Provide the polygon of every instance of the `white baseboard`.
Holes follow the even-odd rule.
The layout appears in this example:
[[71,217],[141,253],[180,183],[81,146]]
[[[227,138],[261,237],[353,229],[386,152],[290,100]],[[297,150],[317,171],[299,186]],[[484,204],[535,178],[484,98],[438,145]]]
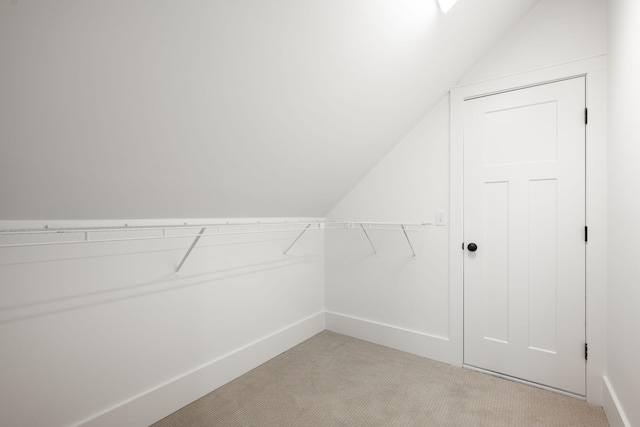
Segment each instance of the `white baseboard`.
[[335,332],[424,357],[450,364],[456,364],[456,350],[449,338],[436,336],[417,331],[402,328],[382,323],[333,312],[326,311],[326,329]]
[[146,427],[249,371],[311,337],[325,330],[325,312],[320,312],[262,338],[169,381],[75,425],[85,427],[138,426]]
[[604,375],[603,380],[604,385],[603,400],[603,406],[608,421],[611,427],[632,427],[628,420],[608,378]]

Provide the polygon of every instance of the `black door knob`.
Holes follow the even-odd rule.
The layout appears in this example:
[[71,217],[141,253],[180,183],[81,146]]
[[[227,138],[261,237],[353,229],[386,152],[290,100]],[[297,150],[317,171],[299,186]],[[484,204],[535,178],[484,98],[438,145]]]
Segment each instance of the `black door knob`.
[[474,243],[470,243],[469,245],[468,243],[467,249],[471,252],[475,252],[477,249],[478,248],[476,244]]

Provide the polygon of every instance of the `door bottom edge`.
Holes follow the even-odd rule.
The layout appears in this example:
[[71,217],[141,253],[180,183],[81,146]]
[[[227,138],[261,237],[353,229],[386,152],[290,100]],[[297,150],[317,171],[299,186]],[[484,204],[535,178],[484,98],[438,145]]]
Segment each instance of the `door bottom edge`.
[[512,376],[489,370],[477,367],[469,364],[463,363],[462,368],[469,369],[478,372],[493,376],[510,381],[530,386],[563,395],[581,400],[586,400],[586,395],[576,393],[556,388],[546,385],[526,380]]

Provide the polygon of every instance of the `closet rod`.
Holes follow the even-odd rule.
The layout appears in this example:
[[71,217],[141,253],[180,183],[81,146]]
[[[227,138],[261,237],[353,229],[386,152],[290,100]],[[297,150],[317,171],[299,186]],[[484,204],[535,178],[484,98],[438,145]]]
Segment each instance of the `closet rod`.
[[324,223],[324,227],[330,229],[353,228],[359,227],[363,229],[378,230],[401,231],[405,229],[408,231],[420,231],[425,226],[431,225],[430,222],[415,223],[407,222],[386,222],[364,221],[338,222],[329,221]]
[[272,222],[254,221],[256,222],[240,222],[204,223],[165,225],[131,226],[128,225],[122,226],[77,227],[51,227],[23,229],[0,229],[0,236],[5,235],[49,234],[62,233],[101,232],[132,231],[161,231],[171,229],[195,229],[221,227],[238,227],[261,226],[296,226],[310,224],[314,224],[319,225],[325,223],[322,221],[294,221]]
[[216,223],[202,223],[167,225],[131,226],[127,225],[123,226],[75,227],[53,227],[16,229],[0,229],[0,236],[40,234],[58,234],[67,233],[137,231],[163,231],[175,229],[201,229],[202,227],[211,228],[226,227],[224,228],[265,226],[268,227],[287,227],[280,230],[284,231],[288,230],[292,227],[310,224],[318,226],[320,228],[352,228],[359,225],[371,229],[377,229],[402,230],[402,228],[393,228],[406,226],[408,230],[414,231],[423,226],[432,224],[428,222],[419,223],[399,222],[348,221],[350,222],[338,221],[300,221],[268,222],[258,221],[254,222],[232,223],[233,222]]
[[[0,238],[41,234],[50,236],[65,234],[81,234],[82,238],[73,240],[57,241],[14,243],[0,243],[1,248],[64,245],[86,243],[109,242],[119,242],[166,239],[193,238],[191,251],[201,237],[227,235],[237,235],[294,231],[301,232],[290,246],[285,250],[285,254],[292,248],[308,229],[349,229],[358,227],[364,232],[375,253],[378,253],[366,230],[380,230],[403,231],[415,257],[415,252],[406,231],[420,231],[423,226],[431,225],[427,222],[421,223],[395,222],[358,221],[347,222],[303,221],[268,222],[256,221],[256,222],[185,224],[175,225],[127,226],[75,227],[63,227],[55,228],[47,226],[41,229],[26,229],[0,230]],[[102,233],[125,232],[134,232],[151,231],[161,232],[161,235],[153,236],[123,237],[101,237]],[[172,230],[195,230],[191,232],[175,234],[166,234]]]
[[95,230],[89,230],[75,231],[75,233],[85,233],[85,240],[76,240],[48,242],[19,243],[5,244],[0,244],[0,248],[19,247],[42,246],[64,245],[86,243],[111,242],[119,242],[134,241],[167,239],[190,238],[224,235],[239,235],[263,233],[269,233],[306,230],[306,226],[302,228],[298,226],[289,228],[262,230],[216,232],[181,234],[171,235],[151,236],[120,238],[105,238],[91,239],[86,234]]
[[375,255],[379,254],[367,230],[379,230],[402,231],[410,248],[414,260],[417,260],[417,254],[408,234],[409,231],[420,231],[425,226],[432,225],[428,222],[418,223],[384,222],[368,222],[357,221],[353,222],[337,222],[335,223],[329,222],[325,224],[325,228],[331,229],[348,228],[360,228],[364,233]]

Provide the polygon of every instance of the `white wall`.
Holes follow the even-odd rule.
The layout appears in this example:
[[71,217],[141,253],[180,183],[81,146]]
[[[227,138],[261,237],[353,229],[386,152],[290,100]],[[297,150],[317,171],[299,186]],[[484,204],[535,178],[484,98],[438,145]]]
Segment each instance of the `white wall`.
[[[84,423],[93,426],[146,426],[324,329],[324,234],[317,230],[307,232],[285,257],[283,251],[299,233],[291,231],[237,236],[215,236],[203,238],[184,265],[179,278],[173,272],[193,239],[176,239],[0,249],[0,426],[68,426]],[[0,229],[11,228],[17,224],[3,222]],[[65,235],[56,238],[78,237]]]
[[640,214],[640,176],[638,170],[640,163],[640,130],[638,126],[638,100],[640,96],[640,58],[638,54],[640,50],[640,3],[633,0],[609,0],[609,159],[608,213],[609,217],[608,332],[608,377],[613,392],[618,398],[621,412],[626,414],[629,426],[640,426],[640,406],[637,401],[640,390],[640,372],[637,367],[640,356],[640,309],[640,273],[636,256],[640,233],[638,218]]
[[491,0],[461,2],[445,16],[439,10],[435,0],[305,0],[181,1],[167,0],[109,1],[43,0],[0,0],[0,181],[0,219],[109,219],[132,218],[324,216],[446,92],[464,73],[536,0]]
[[[316,66],[336,51],[319,49],[310,30],[301,46],[277,25],[270,29],[290,52],[324,53],[297,70],[294,86],[282,86],[278,66],[266,73],[256,71],[255,64],[224,44],[218,47],[226,58],[247,65],[240,74],[227,73],[240,86],[207,85],[204,97],[198,85],[220,58],[213,53],[204,59],[182,46],[196,39],[201,44],[215,28],[198,9],[166,10],[175,4],[133,9],[123,3],[100,3],[104,11],[64,8],[71,3],[23,1],[2,2],[0,51],[12,55],[7,67],[0,67],[0,123],[3,134],[0,161],[1,195],[13,197],[0,217],[42,217],[46,211],[57,217],[118,217],[121,207],[137,217],[208,213],[218,208],[245,213],[250,207],[269,206],[281,212],[301,206],[314,212],[329,206],[346,185],[339,173],[356,158],[371,152],[367,143],[380,133],[378,125],[392,109],[394,125],[383,132],[390,139],[413,119],[402,103],[432,105],[408,93],[391,103],[382,91],[387,108],[360,115],[363,133],[351,132],[349,119],[377,78],[344,98],[317,91],[323,103],[298,106],[295,95],[305,87],[309,71],[331,83],[337,74],[347,78],[333,87],[338,95],[362,78],[357,59],[351,71]],[[308,234],[285,259],[281,254],[296,233],[206,240],[195,250],[179,279],[172,272],[190,242],[186,240],[49,248],[0,250],[0,425],[74,425],[88,419],[90,425],[146,425],[322,329],[325,273],[328,328],[445,361],[461,357],[450,340],[451,321],[448,258],[448,227],[429,226],[424,232],[410,234],[419,257],[414,262],[401,232],[371,232],[380,255],[374,257],[364,235],[356,230]],[[331,220],[434,221],[436,210],[448,210],[449,102],[444,97],[328,215]],[[601,0],[543,0],[462,82],[469,82],[605,53],[603,4]],[[269,90],[267,98],[278,99],[284,88],[287,102],[274,119],[243,130],[248,145],[235,145],[224,138],[203,138],[213,117],[227,108],[212,105],[213,93],[232,100],[247,76],[273,78],[242,89],[245,101],[256,87]],[[291,110],[299,120],[295,132],[271,135],[271,141],[285,141],[281,153],[293,148],[300,163],[268,156],[267,146],[250,139],[265,129],[286,130]],[[309,143],[318,152],[299,150],[297,136],[309,136],[308,119],[324,126],[331,106],[343,106],[331,129]],[[623,350],[624,320],[638,321],[631,310],[623,310],[610,319],[621,335],[611,343],[610,351],[623,365],[630,362]],[[622,276],[610,295],[627,309],[635,295],[628,279]],[[627,403],[637,385],[624,383],[629,368],[609,370],[613,382]],[[315,22],[341,47],[353,21],[343,20],[337,32],[327,21]],[[323,152],[333,132],[347,135],[352,151]],[[631,176],[629,154],[633,149],[625,143],[626,152],[613,153],[624,182]],[[326,156],[330,167],[310,171],[309,179],[301,179],[315,154]],[[230,113],[238,130],[249,116],[240,101]],[[250,180],[236,189],[219,184],[239,171]],[[232,29],[242,46],[251,46],[255,39]],[[375,64],[390,57],[366,49]],[[619,196],[611,203],[617,208],[632,202]],[[434,82],[410,66],[426,87]],[[258,13],[243,23],[264,25]],[[300,26],[293,11],[287,21],[292,28]],[[393,37],[384,43],[391,54],[396,46]],[[175,92],[156,91],[169,81]],[[286,51],[273,64],[288,64]],[[232,160],[214,168],[213,158]],[[466,38],[458,35],[455,46],[462,49]],[[216,150],[232,150],[232,157],[220,156]],[[195,25],[178,25],[185,19],[195,19]],[[358,165],[364,172],[373,156]],[[386,26],[372,31],[383,37]],[[261,193],[263,186],[278,194]],[[255,178],[268,175],[277,182]],[[130,145],[140,139],[149,145]],[[416,51],[407,47],[407,59]],[[401,18],[393,24],[404,29]],[[334,187],[317,180],[329,179]]]
[[[361,230],[339,231],[326,230],[326,299],[328,329],[355,335],[351,327],[369,325],[373,322],[390,326],[386,328],[379,326],[359,337],[439,360],[449,360],[453,356],[446,351],[449,337],[448,227],[431,225],[422,231],[409,233],[418,256],[414,259],[402,231],[370,231],[370,236],[379,253],[376,257]],[[434,221],[436,210],[448,211],[448,165],[449,103],[446,97],[373,169],[326,218],[330,220],[365,220],[419,222]],[[394,338],[398,334],[408,334],[413,337],[408,342]]]
[[588,58],[606,53],[607,47],[607,0],[542,0],[509,32],[508,36],[501,39],[472,69],[459,83],[463,84],[508,75],[564,63],[574,60]]
[[[454,299],[457,294],[449,283],[449,227],[432,226],[417,239],[419,259],[413,262],[402,245],[402,235],[374,236],[379,239],[380,255],[372,258],[365,239],[355,231],[351,236],[327,232],[326,240],[326,283],[327,328],[459,365],[462,360],[461,336],[452,330],[452,325],[461,323]],[[334,220],[367,219],[406,221],[435,220],[435,211],[449,208],[449,101],[444,99],[326,216]],[[542,0],[492,49],[461,82],[466,83],[518,73],[606,53],[606,2],[602,0]],[[598,274],[597,284],[604,295],[604,283]],[[604,367],[603,344],[600,349],[600,362]],[[600,395],[596,389],[592,401],[600,401]],[[602,319],[604,314],[600,308],[595,319]],[[604,94],[592,94],[603,99]]]

